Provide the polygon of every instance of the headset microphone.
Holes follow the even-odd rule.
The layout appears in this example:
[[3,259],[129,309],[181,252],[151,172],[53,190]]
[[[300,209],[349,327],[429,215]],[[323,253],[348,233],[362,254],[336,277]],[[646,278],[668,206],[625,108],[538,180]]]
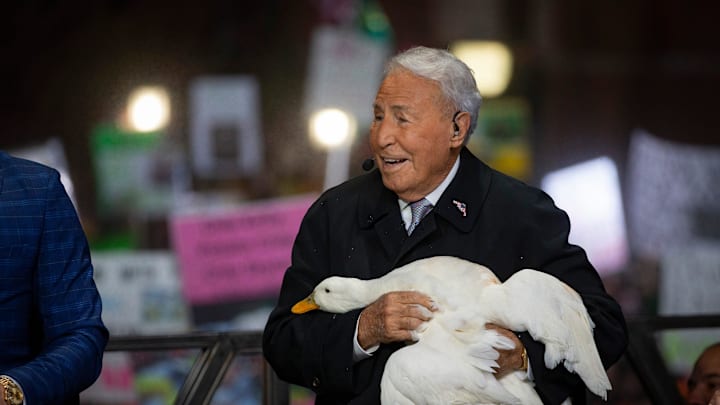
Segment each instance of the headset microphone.
[[365,171],[370,171],[374,166],[375,165],[374,160],[373,158],[367,158],[369,159],[365,159],[362,163],[362,169]]

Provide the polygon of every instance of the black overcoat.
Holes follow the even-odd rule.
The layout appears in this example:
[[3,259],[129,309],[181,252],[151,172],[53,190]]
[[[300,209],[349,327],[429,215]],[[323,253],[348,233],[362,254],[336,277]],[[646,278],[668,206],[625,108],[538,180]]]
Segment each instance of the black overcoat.
[[[400,345],[382,345],[371,358],[353,364],[353,337],[360,310],[342,314],[332,314],[316,311],[301,315],[290,314],[290,306],[307,296],[320,281],[331,275],[351,276],[363,279],[377,278],[397,267],[422,258],[441,255],[455,256],[487,266],[503,281],[520,269],[531,268],[550,273],[574,288],[581,296],[595,324],[594,336],[603,362],[607,368],[620,357],[627,345],[627,332],[621,309],[613,298],[606,293],[600,278],[580,247],[568,244],[569,222],[566,213],[556,207],[550,197],[540,190],[491,169],[463,148],[458,172],[434,208],[411,235],[407,235],[400,215],[397,195],[384,187],[378,169],[361,175],[323,193],[307,212],[293,246],[291,266],[285,274],[277,306],[270,316],[264,332],[263,347],[265,357],[283,380],[310,388],[317,393],[316,404],[379,404],[379,385],[385,361]],[[583,403],[584,390],[579,378],[560,367],[549,371],[543,364],[543,345],[521,332],[520,337],[527,349],[537,390],[545,403],[556,404],[572,394],[574,404]]]

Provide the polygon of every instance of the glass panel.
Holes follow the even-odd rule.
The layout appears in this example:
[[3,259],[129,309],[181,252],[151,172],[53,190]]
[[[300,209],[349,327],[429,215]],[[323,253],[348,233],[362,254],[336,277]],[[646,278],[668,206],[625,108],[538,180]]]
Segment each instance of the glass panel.
[[213,405],[257,405],[262,404],[263,386],[263,358],[259,355],[241,355],[234,358],[225,374],[222,382],[214,394],[211,403]]
[[99,378],[93,385],[81,394],[81,403],[85,405],[168,405],[173,403],[200,350],[196,349],[184,349],[167,351],[105,352],[103,362],[103,369]]

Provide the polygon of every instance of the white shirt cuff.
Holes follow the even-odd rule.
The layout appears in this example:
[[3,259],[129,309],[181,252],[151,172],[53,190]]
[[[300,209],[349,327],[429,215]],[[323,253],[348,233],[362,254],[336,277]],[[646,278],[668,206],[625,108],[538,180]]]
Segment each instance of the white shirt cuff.
[[373,346],[365,350],[361,347],[358,341],[358,333],[359,321],[360,317],[358,317],[354,334],[353,357],[353,361],[356,363],[367,358],[371,357],[374,352],[380,347],[378,345]]

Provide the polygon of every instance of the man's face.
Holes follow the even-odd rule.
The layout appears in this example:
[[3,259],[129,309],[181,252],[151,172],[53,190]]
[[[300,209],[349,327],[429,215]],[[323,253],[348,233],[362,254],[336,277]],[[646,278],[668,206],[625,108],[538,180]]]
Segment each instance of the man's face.
[[370,132],[370,145],[385,186],[394,192],[405,201],[411,202],[422,198],[439,185],[450,171],[462,145],[463,133],[455,137],[451,111],[449,110],[438,83],[416,76],[406,70],[399,70],[388,75],[380,86],[374,102],[374,119]]
[[688,382],[688,405],[707,405],[715,391],[720,389],[720,346],[713,346],[704,352],[698,359],[694,367]]

